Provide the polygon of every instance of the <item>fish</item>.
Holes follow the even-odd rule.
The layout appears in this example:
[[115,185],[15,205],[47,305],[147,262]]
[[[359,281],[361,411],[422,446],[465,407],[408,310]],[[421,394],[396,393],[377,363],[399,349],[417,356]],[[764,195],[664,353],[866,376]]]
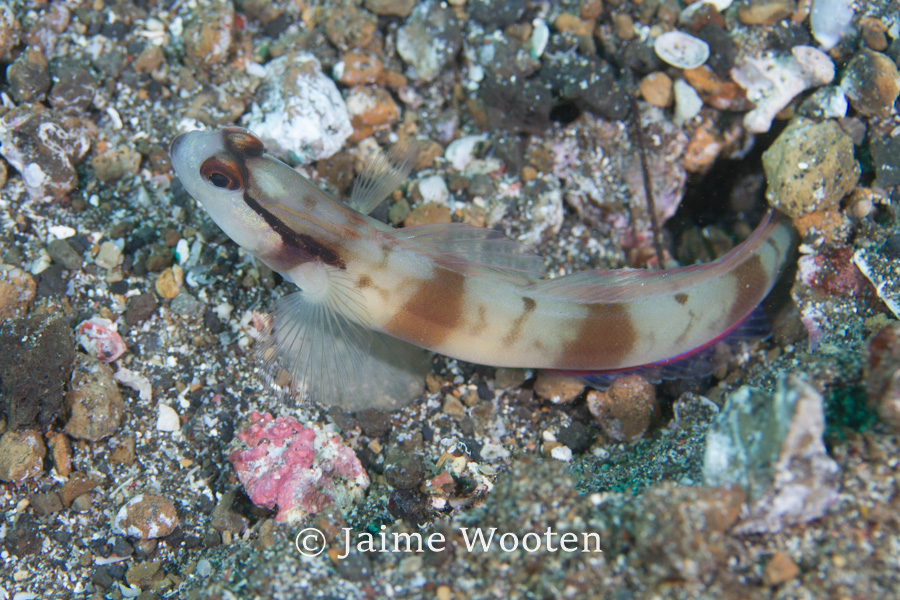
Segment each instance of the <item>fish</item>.
[[188,192],[232,240],[297,287],[297,291],[275,301],[259,352],[272,377],[325,406],[338,406],[349,411],[398,408],[421,396],[433,351],[460,360],[497,367],[528,368],[580,373],[623,370],[663,362],[709,345],[739,325],[768,296],[791,252],[794,234],[788,218],[770,211],[746,240],[712,263],[661,270],[591,270],[547,279],[542,258],[496,230],[458,223],[430,224],[396,229],[368,215],[408,178],[416,154],[413,143],[370,161],[359,175],[346,202],[338,200],[266,151],[263,141],[247,129],[228,127],[215,131],[190,131],[172,140],[169,155],[176,175]]

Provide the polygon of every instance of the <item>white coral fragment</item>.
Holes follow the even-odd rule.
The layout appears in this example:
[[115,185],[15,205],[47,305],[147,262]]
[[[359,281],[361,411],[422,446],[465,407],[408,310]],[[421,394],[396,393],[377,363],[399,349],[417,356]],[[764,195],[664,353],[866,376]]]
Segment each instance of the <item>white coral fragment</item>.
[[744,116],[744,125],[750,132],[763,133],[768,131],[775,116],[783,109],[799,94],[808,89],[830,83],[835,75],[834,65],[828,55],[818,49],[808,46],[797,46],[792,49],[791,55],[765,56],[758,58],[749,58],[731,70],[732,79],[746,91],[747,98],[755,104],[755,108]]

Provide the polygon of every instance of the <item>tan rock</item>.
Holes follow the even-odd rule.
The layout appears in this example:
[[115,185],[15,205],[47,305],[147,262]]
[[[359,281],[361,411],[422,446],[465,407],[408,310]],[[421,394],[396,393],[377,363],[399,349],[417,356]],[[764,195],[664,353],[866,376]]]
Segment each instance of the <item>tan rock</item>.
[[0,437],[0,481],[19,482],[39,475],[42,471],[42,465],[43,459],[46,454],[46,448],[40,433],[31,430],[23,431],[8,431]]
[[751,0],[748,5],[742,6],[738,9],[738,17],[741,22],[746,25],[773,25],[792,15],[796,8],[796,3],[792,0]]
[[539,372],[534,385],[534,392],[540,397],[557,404],[573,402],[584,391],[585,385],[583,381],[579,378],[558,374],[541,371]]
[[772,556],[764,571],[763,578],[766,585],[775,586],[795,578],[799,575],[800,570],[797,564],[786,554],[782,552],[778,552]]
[[171,500],[157,495],[149,494],[139,494],[131,499],[119,509],[114,519],[113,530],[118,533],[143,540],[162,538],[170,534],[180,522],[174,505]]
[[161,272],[156,281],[155,288],[158,294],[163,298],[171,300],[176,297],[181,290],[184,280],[184,271],[179,265],[174,265]]
[[590,411],[598,421],[601,428],[607,436],[618,441],[630,441],[640,438],[655,419],[659,412],[654,386],[639,374],[629,374],[615,380],[607,391],[590,391],[587,397],[587,404]]
[[671,105],[673,100],[673,83],[670,77],[661,71],[649,74],[642,79],[639,84],[639,90],[645,101],[654,106],[663,108]]
[[47,434],[47,440],[49,444],[52,461],[58,476],[62,477],[68,477],[71,471],[71,445],[68,438],[65,434],[58,432],[51,432]]
[[70,416],[64,429],[67,434],[75,438],[90,441],[98,441],[113,434],[121,424],[125,405],[109,366],[87,355],[78,354],[75,368],[65,401]]
[[405,220],[404,224],[408,227],[410,226],[437,223],[447,223],[451,222],[451,215],[450,210],[447,206],[430,203],[424,203],[416,206]]

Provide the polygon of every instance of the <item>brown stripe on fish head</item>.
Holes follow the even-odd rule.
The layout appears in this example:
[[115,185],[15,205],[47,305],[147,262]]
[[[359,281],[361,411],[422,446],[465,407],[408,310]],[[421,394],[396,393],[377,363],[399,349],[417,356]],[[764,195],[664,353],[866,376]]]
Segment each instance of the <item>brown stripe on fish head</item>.
[[755,254],[736,267],[728,276],[735,279],[735,297],[728,313],[728,326],[733,325],[745,317],[761,302],[768,290],[770,278],[763,265],[759,255]]
[[623,303],[599,303],[587,305],[588,314],[583,317],[576,336],[566,344],[554,368],[581,370],[594,370],[620,367],[634,348],[638,337],[638,333],[627,305]]
[[435,348],[459,327],[464,317],[465,275],[453,270],[436,265],[433,277],[419,283],[418,288],[388,324],[385,330],[390,334],[426,348]]
[[244,129],[235,127],[229,127],[221,130],[222,140],[223,144],[230,153],[246,157],[261,157],[265,152],[265,146],[261,140],[250,132]]

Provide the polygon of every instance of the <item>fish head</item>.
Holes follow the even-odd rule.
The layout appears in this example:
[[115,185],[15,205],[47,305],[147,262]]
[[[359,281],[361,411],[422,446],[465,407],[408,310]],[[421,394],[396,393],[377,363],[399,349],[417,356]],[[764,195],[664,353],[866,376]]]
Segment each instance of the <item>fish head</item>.
[[254,173],[267,168],[274,160],[266,152],[263,142],[250,131],[236,127],[229,127],[214,131],[193,131],[179,135],[170,144],[171,161],[177,176],[189,194],[200,203],[211,217],[228,236],[251,253],[256,254],[278,244],[278,235],[264,217],[257,199],[266,196],[258,190],[259,185]]

